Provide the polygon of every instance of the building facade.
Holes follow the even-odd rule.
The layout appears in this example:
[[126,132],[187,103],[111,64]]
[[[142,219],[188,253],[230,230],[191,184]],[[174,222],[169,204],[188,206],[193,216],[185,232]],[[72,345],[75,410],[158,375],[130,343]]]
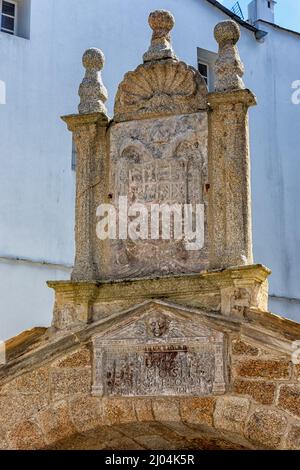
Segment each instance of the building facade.
[[[165,0],[120,2],[116,0],[42,0],[18,0],[14,2],[1,2],[2,16],[8,17],[0,34],[0,72],[1,88],[0,123],[1,187],[0,278],[1,299],[0,336],[4,339],[35,325],[50,325],[52,312],[53,298],[45,283],[48,279],[69,279],[74,257],[73,231],[74,219],[75,176],[72,140],[63,122],[59,123],[58,116],[73,112],[77,105],[76,92],[83,73],[80,63],[82,51],[92,46],[102,48],[107,58],[102,79],[109,92],[108,108],[110,116],[118,84],[127,70],[134,70],[150,35],[146,21],[149,11],[157,8],[172,10],[177,21],[172,34],[174,47],[179,57],[197,68],[200,62],[201,71],[206,77],[209,88],[213,89],[213,64],[216,58],[217,46],[212,33],[215,24],[233,15],[215,0]],[[241,30],[240,53],[246,69],[245,83],[257,96],[259,107],[250,110],[253,218],[254,258],[271,268],[273,273],[270,279],[270,310],[292,319],[300,320],[300,263],[298,251],[300,227],[299,210],[300,197],[298,189],[300,177],[297,146],[300,124],[299,107],[292,100],[293,90],[292,85],[300,76],[299,53],[300,35],[274,25],[274,2],[255,0],[249,8],[250,23],[240,21]]]

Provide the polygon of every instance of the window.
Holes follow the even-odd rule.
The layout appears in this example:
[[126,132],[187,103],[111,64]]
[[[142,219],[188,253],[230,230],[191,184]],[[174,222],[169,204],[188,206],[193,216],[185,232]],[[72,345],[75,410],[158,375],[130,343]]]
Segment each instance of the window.
[[198,62],[198,71],[199,71],[201,75],[204,79],[207,85],[209,84],[209,69],[208,65],[204,63]]
[[204,49],[197,47],[197,62],[198,70],[201,75],[206,83],[209,92],[214,90],[215,78],[214,71],[215,63],[217,59],[218,55],[214,52]]
[[1,3],[1,31],[12,35],[16,34],[16,28],[17,8],[17,4],[14,2],[3,0]]
[[31,0],[0,0],[0,36],[3,33],[26,39],[30,39]]
[[271,6],[271,1],[268,1],[268,7],[270,10]]

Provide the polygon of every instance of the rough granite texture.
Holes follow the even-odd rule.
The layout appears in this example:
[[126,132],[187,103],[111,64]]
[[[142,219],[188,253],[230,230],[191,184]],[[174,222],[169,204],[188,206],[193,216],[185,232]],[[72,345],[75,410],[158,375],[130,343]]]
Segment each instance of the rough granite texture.
[[231,20],[227,20],[217,24],[214,31],[214,35],[219,47],[218,57],[215,64],[215,73],[216,77],[215,82],[215,92],[223,92],[232,90],[243,89],[245,88],[242,78],[244,74],[244,67],[240,59],[239,52],[236,44],[240,38],[240,30],[238,24]]
[[[94,339],[101,322],[92,326],[90,340],[83,335],[86,327],[76,331],[77,343],[68,349],[68,335],[47,334],[27,355],[18,357],[19,368],[9,364],[0,382],[0,445],[2,449],[141,449],[299,449],[300,435],[299,398],[299,385],[289,377],[267,382],[264,375],[252,379],[234,378],[229,374],[227,391],[221,395],[211,394],[205,397],[170,396],[144,397],[125,397],[93,396],[91,371],[94,367],[91,354]],[[222,329],[228,332],[228,356],[226,360],[228,365],[238,357],[254,358],[251,354],[258,348],[263,358],[269,355],[282,357],[283,351],[274,352],[280,336],[279,334],[272,347],[268,348],[263,343],[244,336],[242,340],[236,328],[231,332],[228,325]],[[245,342],[247,349],[242,355],[235,348],[239,341]],[[108,318],[101,327],[103,332],[114,331]],[[299,335],[299,327],[295,323],[295,333]],[[51,344],[52,356],[48,353]],[[295,371],[292,362],[289,366]],[[64,346],[59,348],[60,340]],[[216,321],[213,317],[209,322]]]
[[166,59],[177,59],[177,58],[172,48],[171,41],[170,32],[174,26],[175,22],[174,16],[170,12],[163,10],[157,10],[149,14],[149,20],[148,18],[149,25],[153,31],[151,42],[149,49],[143,56],[144,62],[151,61]]
[[88,114],[98,112],[107,114],[106,108],[104,104],[108,97],[106,88],[103,85],[100,72],[103,67],[105,58],[103,52],[99,49],[91,48],[86,50],[83,56],[82,61],[86,71],[85,76],[79,88],[80,103],[78,109],[80,114]]
[[[204,81],[198,72],[176,58],[169,38],[175,19],[169,12],[157,11],[150,14],[149,23],[153,31],[152,41],[143,63],[133,72],[126,74],[116,97],[114,122],[110,124],[104,105],[107,96],[100,77],[104,56],[98,49],[88,49],[83,58],[86,75],[80,88],[79,114],[64,117],[69,129],[73,132],[78,154],[76,193],[76,259],[71,281],[54,281],[47,284],[56,291],[52,328],[35,329],[7,342],[7,363],[0,367],[0,449],[104,449],[108,450],[213,449],[300,449],[300,367],[291,361],[295,343],[300,337],[300,325],[267,312],[269,269],[252,263],[250,176],[247,109],[256,102],[253,94],[242,83],[243,69],[236,45],[239,38],[239,27],[232,21],[221,22],[214,31],[219,47],[219,57],[216,63],[216,92],[208,95]],[[110,246],[96,239],[96,208],[99,203],[111,201],[126,179],[127,164],[119,161],[124,157],[151,167],[150,176],[158,201],[164,198],[158,191],[161,187],[153,175],[169,176],[168,191],[165,186],[164,197],[179,178],[176,161],[187,158],[196,165],[184,181],[195,197],[208,203],[206,251],[202,259],[185,260],[184,274],[174,274],[170,267],[179,261],[171,252],[154,258],[139,252],[137,258],[130,256],[112,272]],[[142,169],[142,179],[136,189],[142,200],[147,192],[146,180],[150,175]],[[160,166],[163,154],[168,165],[163,172]],[[156,264],[159,268],[156,276],[148,268]],[[119,280],[123,271],[130,279]],[[208,161],[208,181],[206,171],[206,157]]]

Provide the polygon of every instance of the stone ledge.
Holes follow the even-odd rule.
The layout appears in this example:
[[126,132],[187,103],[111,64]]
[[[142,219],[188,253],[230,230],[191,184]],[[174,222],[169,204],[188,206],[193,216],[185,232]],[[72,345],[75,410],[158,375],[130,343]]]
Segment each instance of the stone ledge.
[[[234,267],[222,270],[206,271],[199,274],[169,276],[158,278],[152,278],[104,281],[48,281],[48,286],[54,289],[56,294],[53,323],[54,327],[60,329],[68,328],[87,321],[92,316],[91,321],[95,321],[90,311],[95,307],[99,312],[102,302],[111,304],[111,313],[125,310],[125,304],[130,300],[134,299],[135,304],[139,304],[146,300],[157,299],[179,300],[187,306],[197,298],[198,308],[211,311],[211,294],[220,296],[219,311],[228,316],[242,317],[246,307],[267,308],[265,292],[267,284],[267,278],[271,271],[261,265],[248,265],[250,266]],[[109,312],[109,308],[106,303],[104,311]],[[115,307],[114,302],[122,302],[118,303]]]

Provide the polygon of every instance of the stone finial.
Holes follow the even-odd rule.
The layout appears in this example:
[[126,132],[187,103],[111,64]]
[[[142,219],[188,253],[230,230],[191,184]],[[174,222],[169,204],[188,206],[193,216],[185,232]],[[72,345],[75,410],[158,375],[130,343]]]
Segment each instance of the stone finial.
[[99,49],[95,48],[91,48],[86,50],[83,55],[82,62],[85,69],[86,69],[85,76],[79,88],[80,103],[78,109],[80,114],[88,114],[98,112],[106,114],[108,113],[104,104],[108,97],[107,91],[102,82],[101,75],[101,71],[103,67],[105,59],[103,52]]
[[240,58],[238,49],[236,45],[240,37],[240,28],[233,20],[226,20],[216,25],[214,33],[215,38],[219,45],[219,51],[218,58],[215,65],[215,73],[216,77],[215,86],[215,90],[219,92],[236,90],[245,88],[242,78],[244,74],[244,67]]
[[156,61],[166,59],[173,59],[178,60],[172,48],[170,32],[174,26],[175,22],[174,16],[170,12],[163,10],[157,10],[149,14],[148,22],[153,32],[151,43],[148,51],[144,54],[143,58],[144,62]]

